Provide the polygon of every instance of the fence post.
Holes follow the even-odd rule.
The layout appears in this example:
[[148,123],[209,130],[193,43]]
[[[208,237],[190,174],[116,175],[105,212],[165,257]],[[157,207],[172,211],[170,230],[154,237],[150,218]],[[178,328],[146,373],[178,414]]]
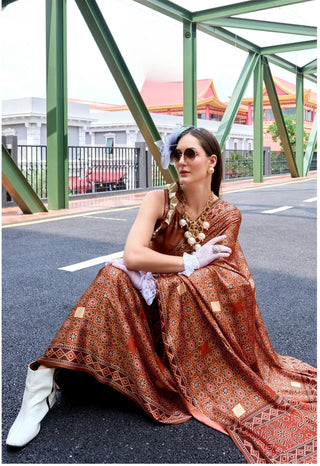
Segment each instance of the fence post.
[[[13,135],[8,135],[6,136],[2,136],[2,142],[6,147],[11,156],[17,165],[17,136]],[[8,202],[12,201],[12,198],[2,185],[2,207],[4,207],[8,206]]]
[[225,173],[226,169],[225,171],[226,159],[226,154],[225,149],[223,149],[222,154],[222,181],[225,181]]
[[263,171],[264,176],[271,176],[271,152],[270,147],[264,147],[263,150],[264,168],[264,173]]
[[139,177],[139,188],[147,188],[152,186],[152,158],[150,153],[147,149],[146,143],[142,142],[135,142],[135,148],[139,150],[139,165],[138,169]]

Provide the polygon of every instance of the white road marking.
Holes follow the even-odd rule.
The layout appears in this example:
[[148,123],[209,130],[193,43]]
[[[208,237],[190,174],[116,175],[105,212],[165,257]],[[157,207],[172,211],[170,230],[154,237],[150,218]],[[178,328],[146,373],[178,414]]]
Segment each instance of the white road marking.
[[90,215],[86,215],[86,218],[91,218],[107,220],[123,221],[125,222],[128,220],[126,219],[110,217],[106,217]]
[[123,255],[123,251],[118,251],[120,252],[113,253],[108,255],[102,256],[85,261],[59,268],[57,269],[66,271],[73,272],[86,268],[104,263],[111,260],[121,258]]
[[283,207],[279,207],[274,209],[263,211],[262,213],[272,214],[275,213],[282,211],[284,211],[292,208],[292,206],[281,206]]
[[303,201],[304,202],[315,202],[317,199],[317,197],[313,197],[315,198],[311,198]]

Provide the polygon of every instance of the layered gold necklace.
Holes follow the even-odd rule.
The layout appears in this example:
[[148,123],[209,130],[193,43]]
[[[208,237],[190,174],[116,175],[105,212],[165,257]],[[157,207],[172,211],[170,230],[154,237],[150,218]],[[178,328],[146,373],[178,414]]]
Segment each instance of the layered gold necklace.
[[209,229],[210,224],[207,220],[209,214],[212,209],[212,205],[215,198],[215,195],[211,192],[207,202],[201,214],[193,221],[187,211],[187,207],[185,198],[182,191],[181,193],[182,215],[180,222],[179,220],[179,225],[186,230],[184,235],[187,240],[188,244],[193,247],[194,251],[201,247],[202,244],[205,239],[206,235],[204,232]]

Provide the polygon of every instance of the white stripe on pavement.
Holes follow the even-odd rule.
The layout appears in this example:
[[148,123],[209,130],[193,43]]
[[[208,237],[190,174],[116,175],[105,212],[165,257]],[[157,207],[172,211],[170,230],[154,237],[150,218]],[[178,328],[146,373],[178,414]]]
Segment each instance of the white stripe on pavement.
[[113,253],[108,255],[102,256],[85,261],[59,268],[58,269],[58,270],[62,270],[72,272],[76,271],[96,265],[98,265],[106,262],[115,259],[121,258],[123,255],[123,251],[118,251],[120,252]]
[[317,197],[313,197],[315,198],[311,198],[303,201],[304,202],[315,202],[317,199]]
[[292,206],[281,206],[283,207],[279,207],[274,209],[263,211],[262,213],[272,214],[275,213],[282,211],[284,211],[292,208]]

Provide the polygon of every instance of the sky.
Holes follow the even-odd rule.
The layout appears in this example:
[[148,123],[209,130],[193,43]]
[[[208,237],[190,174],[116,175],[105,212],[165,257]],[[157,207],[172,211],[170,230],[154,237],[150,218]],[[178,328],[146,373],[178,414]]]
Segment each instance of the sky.
[[[181,81],[183,76],[182,49],[182,24],[150,9],[132,0],[98,0],[98,4],[123,56],[137,86],[140,90],[145,79]],[[2,100],[24,97],[45,97],[45,0],[18,0],[5,8],[1,14],[2,52],[1,58]],[[123,104],[124,100],[88,29],[74,0],[67,0],[68,97],[85,100],[116,104]],[[246,59],[247,53],[205,34],[198,32],[197,39],[197,79],[212,78],[219,99],[226,102],[229,100]],[[314,1],[284,7],[279,7],[245,16],[251,18],[314,25],[311,21],[314,16]],[[273,34],[255,31],[237,30],[239,35],[259,45],[268,45],[313,39],[308,37]],[[301,66],[316,58],[316,50],[281,54],[282,57]],[[221,0],[197,0],[195,9],[200,10],[227,4]],[[271,66],[273,75],[295,83],[295,75],[278,67]],[[195,0],[181,0],[176,3],[190,10],[194,10]],[[316,91],[316,84],[305,79],[305,88]],[[253,93],[251,79],[245,95],[250,97]],[[229,0],[228,4],[237,2]]]

